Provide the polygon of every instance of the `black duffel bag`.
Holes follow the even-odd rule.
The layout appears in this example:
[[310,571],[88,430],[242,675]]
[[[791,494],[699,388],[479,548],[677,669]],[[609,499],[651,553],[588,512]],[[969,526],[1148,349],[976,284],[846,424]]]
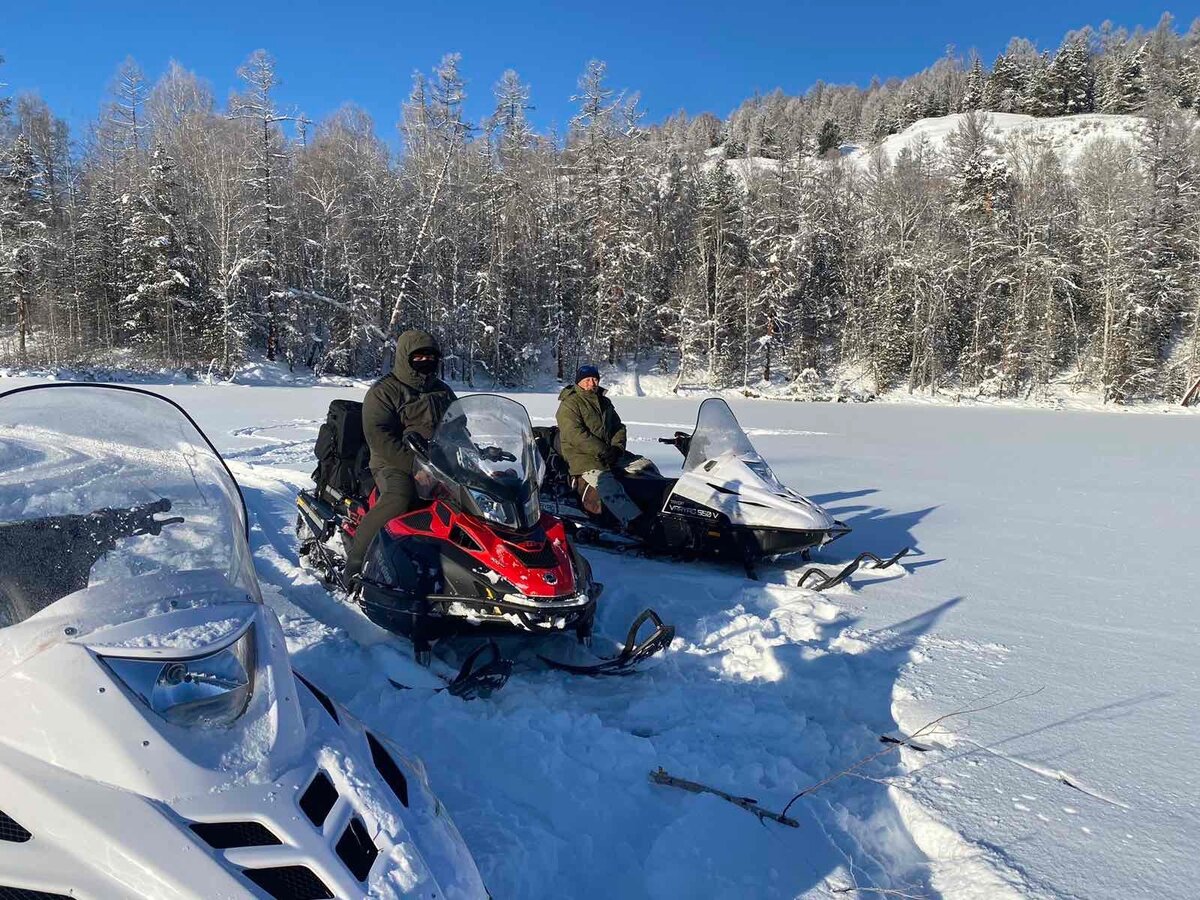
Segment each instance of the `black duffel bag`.
[[365,440],[362,423],[362,402],[334,399],[329,406],[326,422],[321,425],[314,450],[318,464],[312,475],[320,493],[327,487],[347,496],[364,499],[372,481],[369,470],[369,449]]

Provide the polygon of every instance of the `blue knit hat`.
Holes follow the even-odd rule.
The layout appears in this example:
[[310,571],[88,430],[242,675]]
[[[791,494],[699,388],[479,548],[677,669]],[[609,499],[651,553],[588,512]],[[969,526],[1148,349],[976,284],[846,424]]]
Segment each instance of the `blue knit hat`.
[[600,374],[599,369],[594,365],[586,364],[578,367],[575,378],[576,385],[585,378],[593,378],[600,379]]

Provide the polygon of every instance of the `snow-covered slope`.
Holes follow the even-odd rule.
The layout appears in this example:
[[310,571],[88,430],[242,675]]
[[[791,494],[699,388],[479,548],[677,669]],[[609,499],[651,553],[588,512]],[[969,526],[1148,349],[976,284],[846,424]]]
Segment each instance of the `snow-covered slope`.
[[[166,385],[155,388],[186,406],[226,454],[250,505],[257,570],[301,669],[366,721],[424,757],[433,783],[470,845],[496,898],[844,897],[852,886],[923,897],[1190,897],[1200,876],[1200,767],[1191,751],[1200,740],[1200,615],[1193,601],[1200,494],[1194,475],[1197,421],[1191,416],[1095,416],[1081,413],[860,404],[734,403],[738,416],[781,479],[825,504],[854,527],[835,557],[914,544],[921,552],[905,573],[863,574],[823,595],[796,589],[797,568],[773,568],[757,583],[732,570],[590,554],[605,588],[598,629],[613,638],[643,606],[654,606],[679,628],[676,644],[654,669],[630,678],[594,681],[543,671],[520,671],[494,699],[467,703],[425,690],[397,691],[386,680],[413,674],[401,644],[329,597],[297,563],[292,530],[295,489],[307,482],[313,437],[330,398],[361,398],[361,388]],[[648,773],[658,766],[780,809],[795,792],[882,750],[877,736],[967,709],[926,736],[927,752],[888,753],[793,804],[798,831],[759,821],[729,804],[649,784]],[[653,438],[693,422],[697,399],[621,398],[633,448],[676,470],[680,458]],[[517,395],[539,424],[554,415],[554,394]]]
[[[1027,115],[989,112],[984,114],[989,132],[1004,149],[1022,141],[1036,142],[1053,150],[1066,170],[1073,168],[1084,148],[1092,141],[1101,136],[1137,145],[1143,120],[1134,116],[1091,113],[1049,118],[1038,118]],[[918,120],[897,134],[887,136],[877,149],[892,163],[899,153],[924,139],[935,152],[942,150],[948,137],[960,126],[964,113]],[[843,154],[848,161],[859,166],[866,166],[874,149],[855,145],[843,147]]]
[[[1004,150],[1026,142],[1048,147],[1056,153],[1065,170],[1073,169],[1085,147],[1100,136],[1136,145],[1140,137],[1143,120],[1137,116],[1092,113],[1050,118],[1041,118],[1020,114],[986,112],[987,130]],[[877,151],[889,162],[893,162],[902,151],[924,140],[935,153],[942,151],[948,138],[959,126],[965,115],[960,113],[940,117],[920,119],[898,133],[887,137],[876,146],[850,143],[839,148],[842,161],[860,170],[865,169]],[[744,184],[754,176],[778,171],[781,160],[764,157],[747,157],[725,160],[732,174]],[[708,150],[703,165],[707,172],[716,166],[724,154],[724,147]]]

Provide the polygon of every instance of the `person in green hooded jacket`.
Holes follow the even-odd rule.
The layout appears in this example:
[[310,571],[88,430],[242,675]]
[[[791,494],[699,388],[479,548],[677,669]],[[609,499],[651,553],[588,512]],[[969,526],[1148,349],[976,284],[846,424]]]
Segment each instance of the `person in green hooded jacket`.
[[418,500],[412,472],[414,463],[412,451],[404,444],[405,435],[415,432],[428,440],[448,408],[457,399],[452,389],[437,377],[441,356],[440,346],[432,335],[422,330],[408,330],[397,339],[393,371],[375,383],[366,394],[363,406],[363,430],[370,452],[370,467],[381,496],[359,524],[347,557],[345,575],[347,579],[359,576],[369,543],[391,519],[409,512]]
[[599,370],[594,365],[583,365],[577,370],[575,384],[564,388],[559,395],[560,404],[556,414],[561,453],[568,465],[572,478],[581,478],[588,487],[596,490],[601,504],[619,521],[625,530],[637,533],[646,519],[639,508],[627,494],[614,472],[633,474],[653,470],[653,462],[626,451],[627,431],[611,401],[601,387]]

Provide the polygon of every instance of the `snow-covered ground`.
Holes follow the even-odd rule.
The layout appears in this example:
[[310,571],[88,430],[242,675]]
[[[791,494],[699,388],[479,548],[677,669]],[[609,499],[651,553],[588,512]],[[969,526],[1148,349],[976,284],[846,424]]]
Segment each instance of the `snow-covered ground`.
[[[281,616],[296,665],[370,724],[424,758],[435,789],[456,820],[496,898],[844,896],[854,886],[922,897],[1191,897],[1200,878],[1200,715],[1200,612],[1194,604],[1200,510],[1196,465],[1200,418],[902,405],[733,402],[741,423],[784,481],[829,507],[856,529],[821,562],[912,544],[921,550],[904,575],[864,573],[824,595],[794,588],[799,567],[774,567],[757,583],[735,570],[589,554],[605,588],[598,629],[616,639],[636,612],[649,604],[678,627],[678,640],[656,667],[630,678],[594,681],[546,671],[519,671],[500,694],[468,703],[427,691],[397,691],[386,677],[411,670],[396,641],[330,597],[296,564],[293,497],[312,469],[311,444],[330,398],[361,398],[361,387],[152,386],[187,407],[226,455],[246,494],[263,594]],[[879,734],[916,731],[938,717],[967,709],[922,738],[928,751],[889,752],[792,805],[799,830],[763,823],[728,803],[649,784],[648,773],[658,766],[780,809],[797,792],[883,749]],[[677,469],[678,456],[652,439],[674,427],[691,428],[697,399],[629,398],[619,400],[635,449]],[[554,415],[553,393],[518,395],[538,424]],[[1,391],[31,379],[2,379]]]

